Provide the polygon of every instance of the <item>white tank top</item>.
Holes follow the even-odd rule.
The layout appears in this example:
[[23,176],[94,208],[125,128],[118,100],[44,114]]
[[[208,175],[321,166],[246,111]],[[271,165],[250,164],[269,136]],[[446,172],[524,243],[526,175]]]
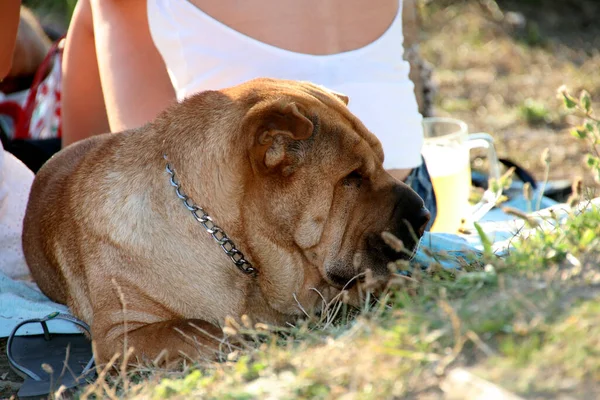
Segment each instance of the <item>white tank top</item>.
[[413,85],[408,76],[410,65],[403,59],[402,0],[397,15],[384,34],[372,43],[358,49],[330,55],[313,55],[289,51],[256,40],[233,29],[211,17],[186,0],[148,0],[148,15],[150,30],[153,40],[165,63],[179,101],[202,90],[213,90],[236,85],[253,78],[264,77],[310,81],[349,96],[349,108],[382,143],[385,155],[384,167],[388,169],[402,168],[413,168],[421,164],[421,149],[423,141],[422,120],[413,91]]

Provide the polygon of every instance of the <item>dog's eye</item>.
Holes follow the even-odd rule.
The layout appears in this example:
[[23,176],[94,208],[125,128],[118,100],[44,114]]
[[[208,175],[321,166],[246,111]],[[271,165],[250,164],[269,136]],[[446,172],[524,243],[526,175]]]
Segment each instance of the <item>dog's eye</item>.
[[346,186],[360,187],[363,180],[363,176],[358,170],[354,170],[344,178],[343,178],[342,183],[345,187]]

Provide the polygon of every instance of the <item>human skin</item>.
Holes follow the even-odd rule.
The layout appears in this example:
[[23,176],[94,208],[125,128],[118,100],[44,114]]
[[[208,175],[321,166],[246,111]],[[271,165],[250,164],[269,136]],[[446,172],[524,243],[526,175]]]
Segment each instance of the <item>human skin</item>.
[[13,54],[15,46],[18,29],[20,8],[21,3],[20,0],[3,0],[0,4],[0,80],[7,76],[11,68]]

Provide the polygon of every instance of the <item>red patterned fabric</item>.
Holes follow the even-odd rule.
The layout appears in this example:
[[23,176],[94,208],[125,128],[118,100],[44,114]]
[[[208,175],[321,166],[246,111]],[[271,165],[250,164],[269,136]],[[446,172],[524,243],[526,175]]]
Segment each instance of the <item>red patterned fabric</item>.
[[44,139],[61,137],[61,78],[61,68],[64,39],[63,37],[53,45],[37,71],[25,102],[23,105],[10,100],[10,96],[5,100],[0,102],[0,114],[10,117],[14,122],[14,131],[8,134],[14,139]]

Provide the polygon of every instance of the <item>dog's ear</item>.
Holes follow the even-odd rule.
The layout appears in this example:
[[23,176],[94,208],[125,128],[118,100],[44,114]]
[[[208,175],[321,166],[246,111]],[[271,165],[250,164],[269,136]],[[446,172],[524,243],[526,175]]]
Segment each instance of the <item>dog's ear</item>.
[[347,106],[349,103],[349,97],[341,93],[333,91],[330,90],[330,91],[333,95],[339,99]]
[[264,107],[261,107],[248,115],[252,121],[250,125],[254,131],[253,138],[253,156],[258,167],[264,170],[280,172],[286,176],[292,173],[301,160],[302,156],[302,148],[296,141],[305,140],[312,136],[314,129],[313,122],[307,116],[307,112],[301,104],[291,101],[279,101]]

